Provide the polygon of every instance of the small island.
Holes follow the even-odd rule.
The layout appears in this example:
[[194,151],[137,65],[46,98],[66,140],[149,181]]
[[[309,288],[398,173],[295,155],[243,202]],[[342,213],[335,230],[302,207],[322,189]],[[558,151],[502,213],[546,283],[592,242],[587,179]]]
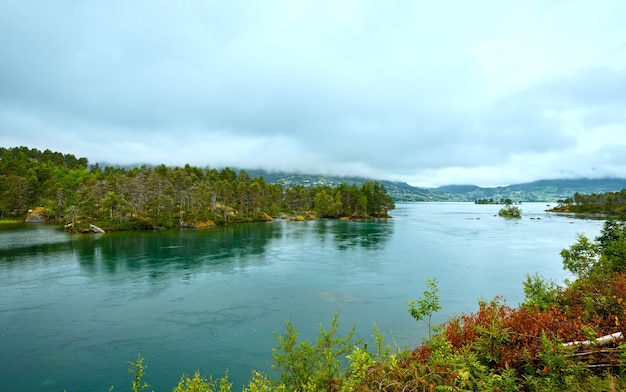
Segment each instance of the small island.
[[480,199],[476,199],[474,202],[476,204],[501,204],[508,205],[513,204],[513,200],[509,198],[503,199],[495,199],[491,198],[487,199],[488,198],[484,198]]
[[626,189],[622,189],[621,191],[613,192],[585,194],[575,193],[573,197],[558,200],[558,206],[547,210],[549,212],[572,213],[593,214],[602,214],[612,216],[622,216],[626,215]]
[[517,219],[521,218],[521,210],[519,207],[515,206],[509,204],[499,210],[498,215],[505,218]]

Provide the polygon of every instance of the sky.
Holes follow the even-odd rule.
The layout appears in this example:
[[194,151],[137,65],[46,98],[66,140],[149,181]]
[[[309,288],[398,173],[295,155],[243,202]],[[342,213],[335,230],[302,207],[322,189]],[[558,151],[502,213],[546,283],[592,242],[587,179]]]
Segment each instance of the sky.
[[347,0],[315,1],[107,0],[0,0],[0,146],[48,149],[87,158],[90,163],[225,167],[364,177],[405,182],[415,186],[431,187],[448,184],[505,185],[544,179],[626,177],[626,4],[623,0],[469,1],[389,1]]

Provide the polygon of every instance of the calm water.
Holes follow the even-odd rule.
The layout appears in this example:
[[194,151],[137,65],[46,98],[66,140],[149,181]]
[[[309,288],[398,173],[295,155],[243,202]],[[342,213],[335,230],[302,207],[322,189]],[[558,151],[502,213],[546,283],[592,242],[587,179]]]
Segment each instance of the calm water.
[[522,284],[527,274],[537,272],[560,283],[569,276],[562,268],[559,251],[575,242],[577,232],[596,237],[604,222],[544,213],[545,204],[523,204],[523,220],[508,220],[494,216],[501,206],[461,203],[400,204],[393,213],[394,219],[380,222],[288,221],[158,233],[117,233],[88,236],[71,236],[54,226],[42,225],[3,227],[0,236],[0,391],[107,391],[113,384],[116,391],[129,390],[128,363],[140,353],[148,366],[145,379],[155,391],[170,391],[183,373],[222,376],[226,367],[237,391],[249,379],[250,369],[269,370],[275,331],[284,332],[283,321],[291,319],[304,337],[315,338],[319,323],[327,324],[337,310],[345,332],[355,322],[358,336],[370,337],[374,322],[385,333],[391,346],[415,347],[426,333],[424,326],[415,322],[407,312],[407,301],[421,295],[426,277],[438,278],[443,309],[437,316],[440,323],[450,315],[477,310],[477,299],[504,295],[509,305],[517,305],[523,298]]

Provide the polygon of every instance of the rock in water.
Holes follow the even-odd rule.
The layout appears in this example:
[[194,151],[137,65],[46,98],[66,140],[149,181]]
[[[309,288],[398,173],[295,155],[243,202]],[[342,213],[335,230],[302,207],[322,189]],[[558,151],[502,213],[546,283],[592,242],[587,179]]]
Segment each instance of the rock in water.
[[106,233],[104,232],[106,231],[101,228],[92,224],[89,225],[89,226],[92,232],[97,233]]

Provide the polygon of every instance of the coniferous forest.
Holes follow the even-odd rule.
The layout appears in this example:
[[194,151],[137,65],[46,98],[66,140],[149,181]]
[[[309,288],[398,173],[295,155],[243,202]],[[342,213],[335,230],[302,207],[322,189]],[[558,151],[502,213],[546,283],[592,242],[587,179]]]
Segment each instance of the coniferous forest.
[[90,165],[86,158],[78,158],[70,154],[19,147],[15,148],[0,148],[0,218],[22,218],[35,207],[43,207],[47,220],[63,221],[76,231],[84,230],[92,223],[109,230],[158,229],[263,221],[282,215],[333,218],[359,218],[386,217],[388,211],[394,209],[394,202],[382,185],[375,181],[367,181],[360,186],[341,184],[333,188],[326,186],[307,187],[300,185],[285,189],[280,184],[267,184],[263,177],[252,178],[245,170],[202,168],[186,165],[182,167],[168,167],[164,165],[123,168],[96,164]]
[[586,194],[576,193],[571,197],[558,200],[558,205],[550,211],[555,212],[590,213],[607,214],[617,216],[626,214],[626,188],[618,192],[611,192]]

